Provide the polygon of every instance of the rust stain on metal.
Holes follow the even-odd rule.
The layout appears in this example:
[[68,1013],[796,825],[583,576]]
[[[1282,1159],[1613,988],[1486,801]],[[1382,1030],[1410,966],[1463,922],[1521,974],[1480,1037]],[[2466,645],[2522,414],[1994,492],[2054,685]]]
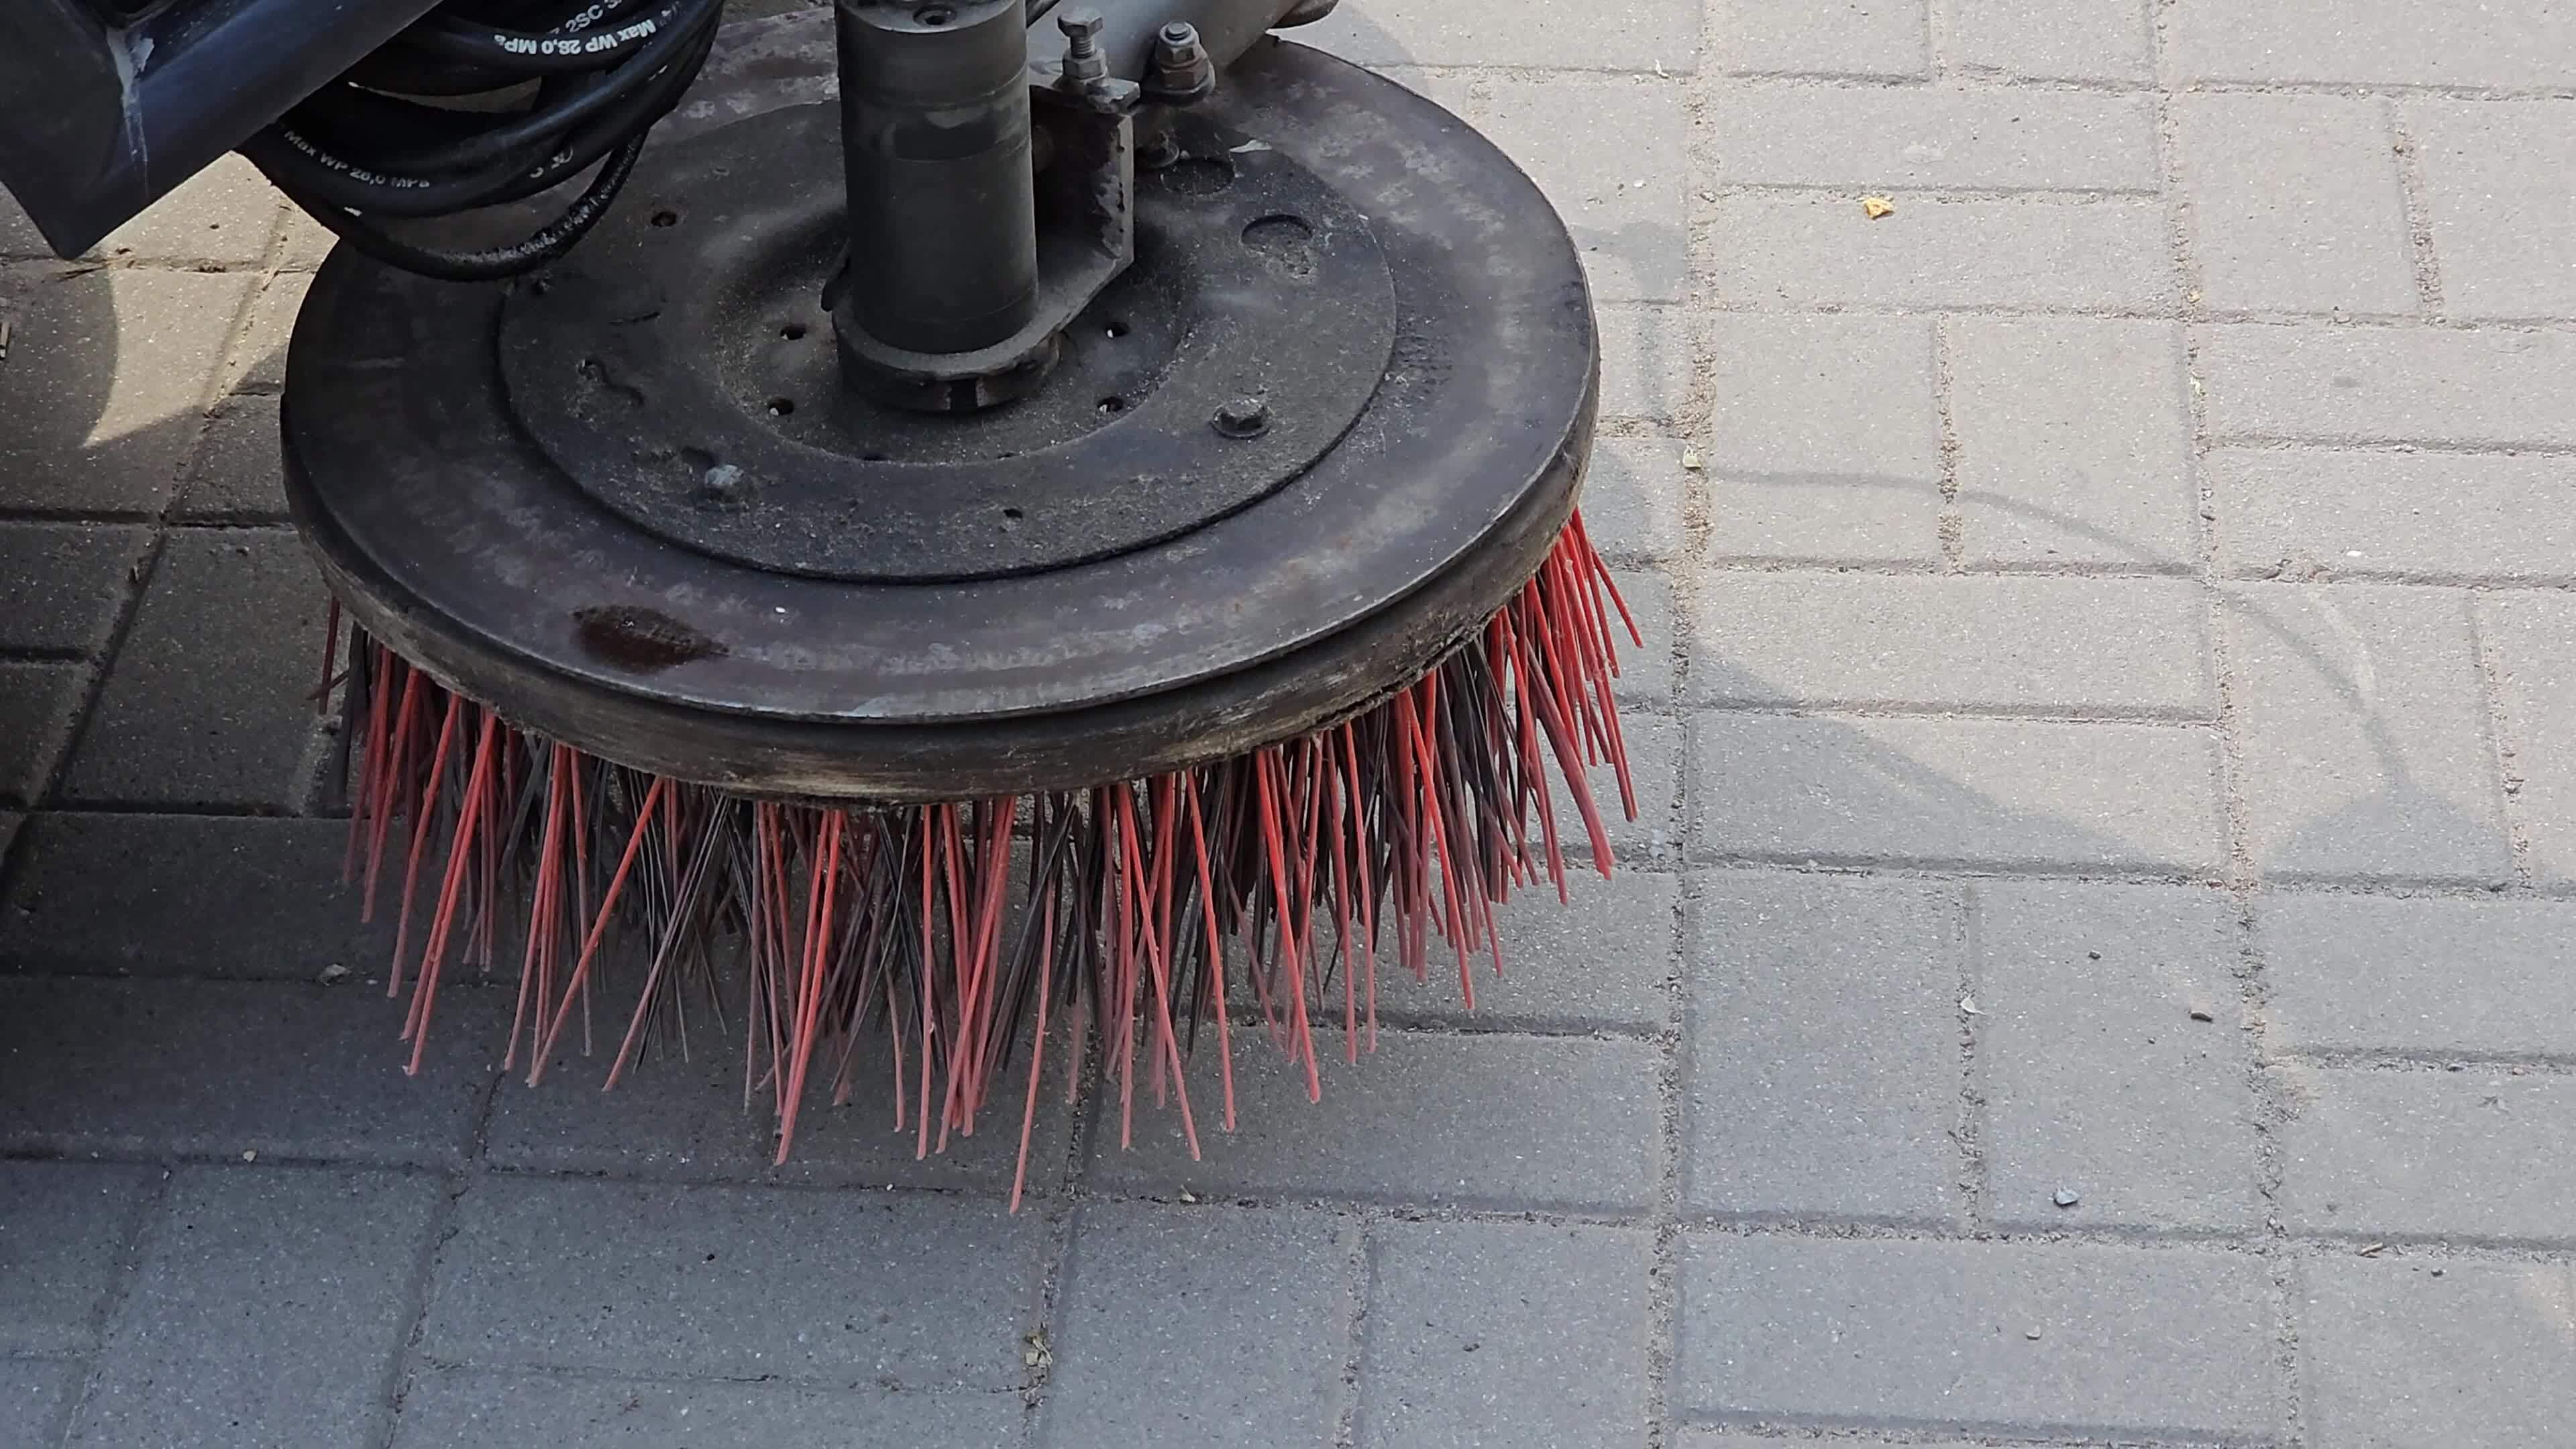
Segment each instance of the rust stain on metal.
[[576,611],[574,617],[581,646],[594,656],[625,668],[646,672],[655,672],[727,653],[725,645],[680,621],[652,610],[631,606],[594,606]]

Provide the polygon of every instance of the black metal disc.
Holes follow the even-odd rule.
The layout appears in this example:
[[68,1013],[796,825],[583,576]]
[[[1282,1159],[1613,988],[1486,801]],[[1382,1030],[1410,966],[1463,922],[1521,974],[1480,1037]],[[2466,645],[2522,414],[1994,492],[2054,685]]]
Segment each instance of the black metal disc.
[[[558,465],[505,372],[505,292],[427,282],[336,253],[311,289],[290,353],[284,424],[289,498],[328,578],[364,628],[519,724],[618,761],[696,781],[773,794],[910,802],[1079,787],[1219,759],[1332,722],[1399,690],[1488,619],[1534,572],[1568,519],[1592,436],[1598,345],[1577,251],[1534,184],[1470,127],[1397,85],[1303,47],[1272,41],[1229,72],[1206,124],[1267,146],[1326,187],[1384,260],[1395,337],[1352,423],[1315,459],[1219,507],[1094,528],[1115,542],[1048,557],[1025,551],[967,571],[930,554],[876,568],[853,553],[815,567],[639,521]],[[715,124],[763,106],[700,91],[687,110],[697,132],[650,152],[621,206],[645,219],[674,204],[691,148],[732,146],[741,163],[835,190],[829,157],[761,152],[794,117]],[[1141,416],[1074,433],[1055,447],[1111,446],[1133,427],[1139,455],[1169,442]],[[1202,395],[1202,378],[1171,376],[1151,396]],[[1217,370],[1263,366],[1265,359],[1221,352]],[[775,64],[743,78],[777,92]],[[848,432],[817,452],[844,462]]]
[[[842,205],[831,189],[781,185],[782,158],[839,175],[839,115],[833,106],[802,106],[760,116],[660,151],[647,183],[660,204],[624,207],[538,285],[513,289],[500,302],[500,363],[511,414],[561,472],[594,499],[655,536],[756,568],[857,582],[960,581],[1069,566],[1181,535],[1286,486],[1339,442],[1368,403],[1388,363],[1395,332],[1393,281],[1368,224],[1321,180],[1284,154],[1194,116],[1177,126],[1188,160],[1138,178],[1136,263],[1064,334],[1057,366],[1032,397],[981,413],[918,414],[846,385],[822,293],[842,254]],[[1257,434],[1232,437],[1213,424],[1220,410],[1237,397],[1262,398],[1268,414]]]

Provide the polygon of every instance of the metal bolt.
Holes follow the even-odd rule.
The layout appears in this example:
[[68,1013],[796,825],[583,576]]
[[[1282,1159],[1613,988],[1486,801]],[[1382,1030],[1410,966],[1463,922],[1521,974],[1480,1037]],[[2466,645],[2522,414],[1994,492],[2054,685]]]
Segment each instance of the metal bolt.
[[1081,9],[1059,15],[1058,25],[1068,42],[1063,74],[1067,81],[1080,85],[1106,79],[1109,73],[1108,63],[1098,44],[1098,37],[1107,23],[1097,10]]
[[1059,16],[1058,26],[1069,42],[1069,57],[1076,59],[1086,59],[1098,54],[1097,37],[1105,27],[1105,18],[1096,10],[1083,9],[1069,12]]
[[1213,426],[1223,435],[1239,439],[1256,437],[1267,431],[1271,422],[1270,410],[1263,399],[1247,396],[1231,400],[1220,407],[1213,420]]
[[701,478],[699,496],[702,505],[717,508],[737,506],[744,501],[747,491],[744,470],[736,464],[717,464],[706,469]]
[[1152,63],[1147,90],[1166,104],[1188,105],[1213,93],[1216,78],[1213,64],[1194,25],[1177,21],[1161,27]]

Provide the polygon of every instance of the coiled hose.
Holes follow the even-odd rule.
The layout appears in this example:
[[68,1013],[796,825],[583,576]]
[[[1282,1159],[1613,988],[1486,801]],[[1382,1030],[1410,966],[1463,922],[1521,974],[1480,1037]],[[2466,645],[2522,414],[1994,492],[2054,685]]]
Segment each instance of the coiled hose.
[[[486,282],[523,274],[561,257],[600,220],[633,171],[649,129],[672,110],[704,64],[716,34],[724,0],[453,0],[281,119],[242,150],[288,197],[361,252],[387,265],[445,281]],[[520,201],[562,184],[596,166],[590,182],[566,209],[520,242],[475,250],[450,250],[399,237],[385,224],[446,217]]]

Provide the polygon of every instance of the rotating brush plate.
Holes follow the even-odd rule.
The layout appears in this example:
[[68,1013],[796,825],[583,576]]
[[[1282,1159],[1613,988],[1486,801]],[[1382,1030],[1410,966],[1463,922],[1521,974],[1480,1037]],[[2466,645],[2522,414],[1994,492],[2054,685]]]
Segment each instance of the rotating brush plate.
[[[1310,49],[1273,41],[1248,56],[1189,124],[1201,161],[1242,155],[1243,197],[1189,213],[1187,186],[1161,201],[1141,186],[1139,275],[1077,324],[1154,349],[1134,384],[1096,398],[1102,348],[1067,362],[1072,409],[1031,408],[977,425],[1019,443],[974,449],[784,384],[806,364],[746,339],[829,338],[827,321],[780,314],[827,266],[831,209],[804,200],[839,173],[827,107],[779,110],[700,90],[690,131],[648,153],[605,245],[519,293],[425,282],[337,253],[311,290],[290,353],[284,428],[289,498],[334,590],[373,637],[526,730],[659,775],[759,794],[908,804],[1076,789],[1224,760],[1346,718],[1409,686],[1519,595],[1570,521],[1597,408],[1597,337],[1576,247],[1532,182],[1469,126],[1399,86]],[[1294,419],[1189,490],[1195,461],[1225,454],[1203,417],[1210,397],[1268,394]],[[1312,299],[1284,330],[1280,295],[1224,306],[1263,271]],[[730,215],[700,201],[769,197]],[[681,241],[693,225],[727,232],[723,241]]]

